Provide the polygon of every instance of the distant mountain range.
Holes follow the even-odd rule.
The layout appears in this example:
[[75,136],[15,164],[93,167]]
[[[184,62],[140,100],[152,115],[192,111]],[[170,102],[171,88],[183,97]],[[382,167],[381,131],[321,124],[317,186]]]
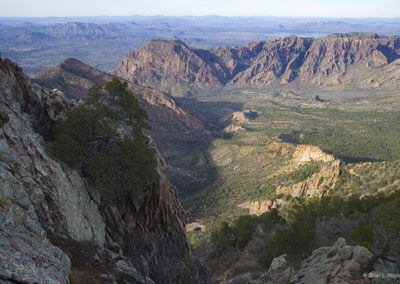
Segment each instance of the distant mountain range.
[[254,17],[223,17],[215,16],[193,17],[169,17],[157,16],[151,17],[133,16],[131,17],[105,17],[69,18],[0,18],[0,50],[4,56],[12,59],[18,62],[27,74],[34,75],[46,70],[57,64],[66,58],[71,57],[81,60],[102,71],[111,72],[128,52],[140,48],[147,40],[171,40],[178,39],[193,48],[207,49],[222,46],[233,47],[260,40],[268,40],[288,36],[293,34],[302,37],[318,38],[331,33],[370,32],[387,35],[400,34],[400,19],[337,19]]

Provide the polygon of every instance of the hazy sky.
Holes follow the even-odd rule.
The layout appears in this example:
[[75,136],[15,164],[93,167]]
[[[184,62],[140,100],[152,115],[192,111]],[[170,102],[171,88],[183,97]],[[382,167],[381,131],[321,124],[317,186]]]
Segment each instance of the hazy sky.
[[0,0],[0,17],[27,16],[72,16],[119,15],[212,15],[235,16],[285,16],[304,17],[308,16],[319,17],[400,17],[400,0],[217,0],[213,1],[208,0],[89,0]]

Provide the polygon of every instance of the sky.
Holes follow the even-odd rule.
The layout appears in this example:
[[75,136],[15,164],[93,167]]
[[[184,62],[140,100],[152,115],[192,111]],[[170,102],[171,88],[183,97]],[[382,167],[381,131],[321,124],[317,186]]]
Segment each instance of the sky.
[[176,16],[191,15],[195,16],[206,15],[237,16],[269,16],[310,17],[355,18],[400,18],[400,0],[217,0],[213,1],[209,0],[12,0],[0,0],[0,17],[50,17],[85,16],[118,16],[141,15],[165,15]]

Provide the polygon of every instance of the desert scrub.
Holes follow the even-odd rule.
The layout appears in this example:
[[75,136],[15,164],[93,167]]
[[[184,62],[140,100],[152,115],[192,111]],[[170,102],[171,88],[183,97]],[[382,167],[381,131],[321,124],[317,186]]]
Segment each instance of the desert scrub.
[[220,254],[235,248],[241,249],[252,239],[255,232],[260,229],[266,237],[264,243],[264,248],[260,250],[259,264],[268,268],[273,258],[287,253],[287,259],[295,266],[310,255],[312,251],[321,246],[330,245],[336,240],[337,235],[321,244],[317,237],[317,224],[325,223],[329,225],[329,220],[339,217],[357,225],[341,235],[349,241],[351,245],[361,245],[370,249],[372,253],[381,254],[385,257],[394,257],[400,253],[400,239],[398,233],[400,229],[400,191],[391,193],[382,193],[372,196],[367,196],[360,199],[360,195],[353,195],[347,198],[337,196],[323,199],[317,198],[311,198],[304,201],[298,200],[279,212],[275,209],[260,216],[241,216],[229,223],[225,221],[220,222],[211,234],[211,243]]
[[281,176],[280,179],[285,181],[290,179],[293,183],[297,183],[305,180],[310,177],[315,173],[316,173],[320,171],[320,164],[317,162],[311,162],[290,173]]

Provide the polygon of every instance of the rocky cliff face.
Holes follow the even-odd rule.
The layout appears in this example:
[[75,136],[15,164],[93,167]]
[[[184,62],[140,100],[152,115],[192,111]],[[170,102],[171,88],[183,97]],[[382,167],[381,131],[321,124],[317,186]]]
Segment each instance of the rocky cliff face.
[[96,193],[89,190],[78,174],[52,158],[46,151],[43,135],[49,132],[55,120],[62,116],[71,105],[70,101],[57,92],[49,91],[30,82],[17,65],[6,59],[0,59],[0,109],[1,113],[0,134],[0,279],[6,282],[39,283],[109,283],[188,283],[201,281],[195,269],[185,236],[183,214],[177,198],[176,190],[169,182],[165,173],[162,158],[158,155],[158,165],[159,181],[146,190],[150,193],[142,201],[128,195],[115,206],[101,204]]
[[389,37],[365,33],[356,34],[334,34],[315,40],[292,36],[265,42],[261,41],[234,48],[221,47],[211,50],[205,50],[191,49],[179,41],[149,41],[140,49],[127,55],[115,70],[114,74],[135,83],[156,88],[169,92],[174,95],[183,95],[206,88],[220,88],[224,86],[246,88],[262,88],[272,85],[285,85],[296,81],[304,87],[336,88],[340,86],[344,88],[355,88],[385,87],[391,88],[398,83],[396,79],[387,80],[387,76],[375,75],[382,73],[387,74],[398,65],[390,65],[400,57],[400,40],[398,36]]

